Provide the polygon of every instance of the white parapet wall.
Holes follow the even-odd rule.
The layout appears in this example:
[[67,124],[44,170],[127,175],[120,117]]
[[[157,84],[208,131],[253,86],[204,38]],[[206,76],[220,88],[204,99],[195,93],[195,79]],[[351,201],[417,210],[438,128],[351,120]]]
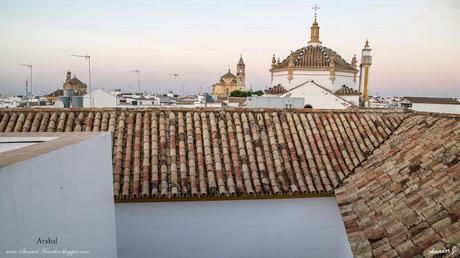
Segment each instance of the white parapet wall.
[[460,114],[460,104],[453,105],[447,104],[439,104],[419,103],[413,103],[411,109],[416,111],[427,112],[443,113]]
[[328,258],[333,257],[342,258],[353,257],[343,222],[334,197],[322,197],[320,198],[285,199],[217,201],[175,202],[140,203],[116,203],[117,234],[119,258],[182,257],[217,257],[221,258],[232,257],[303,257]]
[[[112,258],[117,256],[115,220],[112,183],[111,140],[110,133],[34,133],[14,134],[2,133],[0,137],[0,145],[11,144],[15,148],[3,148],[0,159],[0,257],[77,257]],[[21,136],[25,142],[21,145]]]

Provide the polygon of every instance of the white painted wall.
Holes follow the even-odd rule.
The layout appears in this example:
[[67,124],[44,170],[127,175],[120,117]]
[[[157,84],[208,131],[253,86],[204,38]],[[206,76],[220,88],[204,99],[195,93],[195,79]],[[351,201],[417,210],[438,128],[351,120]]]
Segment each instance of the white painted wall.
[[246,107],[249,108],[304,108],[304,98],[292,98],[294,97],[285,98],[278,96],[254,96],[252,97],[248,97],[246,101]]
[[353,80],[353,73],[340,72],[336,72],[335,79],[333,83],[329,78],[329,71],[293,71],[293,78],[289,83],[288,76],[288,71],[280,71],[274,73],[273,78],[272,86],[280,84],[288,90],[306,81],[311,80],[315,81],[318,84],[330,90],[335,91],[345,85],[353,89],[357,89],[357,84]]
[[[109,133],[95,135],[85,140],[15,164],[0,170],[0,257],[9,257],[4,252],[24,248],[30,251],[48,249],[89,251],[89,254],[68,256],[75,257],[112,258],[117,257],[114,208],[112,182],[111,138]],[[43,239],[58,238],[58,244],[36,244],[39,237]],[[17,254],[10,257],[34,257],[38,255]],[[56,255],[38,256],[43,257],[68,257]]]
[[359,106],[359,95],[341,95],[343,96],[339,96],[343,99],[351,103],[356,106]]
[[310,104],[314,109],[345,109],[351,106],[350,104],[331,93],[320,87],[311,82],[305,82],[304,84],[296,88],[294,88],[290,91],[280,96],[282,97],[299,98],[304,98],[304,105]]
[[[110,94],[101,89],[97,89],[92,92],[93,106],[94,107],[116,107],[117,105],[117,97]],[[84,94],[83,102],[83,106],[86,107],[90,107],[90,95],[89,93],[85,95]]]
[[431,112],[444,113],[460,114],[460,105],[439,104],[433,104],[417,103],[413,103],[411,109],[417,111]]
[[353,257],[340,213],[334,197],[327,198],[260,200],[222,201],[206,202],[172,202],[116,204],[116,212],[118,252],[120,258],[172,257],[176,258],[185,257],[217,257],[221,258],[230,257],[249,257],[253,258],[288,257],[342,258]]

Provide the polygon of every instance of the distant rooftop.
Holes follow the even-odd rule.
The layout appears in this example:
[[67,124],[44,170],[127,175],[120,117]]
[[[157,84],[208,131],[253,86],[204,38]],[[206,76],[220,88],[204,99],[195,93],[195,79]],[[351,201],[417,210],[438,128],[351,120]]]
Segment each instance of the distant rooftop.
[[445,104],[456,105],[460,105],[460,102],[452,98],[446,98],[428,97],[404,97],[400,100],[403,101],[404,99],[412,103],[416,103],[433,104]]

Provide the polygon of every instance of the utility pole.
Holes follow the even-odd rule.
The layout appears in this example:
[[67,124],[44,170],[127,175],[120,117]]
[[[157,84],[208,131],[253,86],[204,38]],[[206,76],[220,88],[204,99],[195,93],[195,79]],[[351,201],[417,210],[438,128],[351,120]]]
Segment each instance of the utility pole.
[[[30,95],[32,95],[32,73],[33,75],[32,70],[32,66],[31,64],[17,63],[20,65],[28,67],[30,71]],[[26,91],[26,96],[28,100],[28,98],[29,94]]]
[[27,108],[29,106],[28,95],[28,77],[26,77],[25,85],[26,87],[25,94],[26,94],[25,96],[26,104]]
[[71,55],[75,57],[85,58],[88,62],[89,81],[89,86],[90,102],[90,106],[92,109],[93,105],[92,91],[91,82],[91,57],[88,54],[84,55]]
[[28,90],[28,77],[26,77],[25,86],[25,97],[27,100]]

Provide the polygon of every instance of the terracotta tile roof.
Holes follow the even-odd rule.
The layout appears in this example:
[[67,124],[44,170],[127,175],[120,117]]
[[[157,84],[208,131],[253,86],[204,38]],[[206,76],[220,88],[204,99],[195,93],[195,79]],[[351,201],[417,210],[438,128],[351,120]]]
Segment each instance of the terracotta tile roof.
[[[349,178],[345,179],[343,185],[335,190],[336,198],[340,208],[354,255],[358,257],[410,257],[420,255],[427,257],[435,257],[428,254],[431,249],[438,250],[455,247],[460,251],[460,174],[460,117],[414,115],[404,121],[388,140],[377,149]],[[452,254],[447,257],[459,257]]]
[[381,144],[386,140],[408,115],[407,113],[365,112],[347,112],[263,111],[247,110],[241,111],[207,110],[195,111],[150,109],[136,110],[83,109],[65,110],[50,109],[46,110],[0,110],[0,132],[36,132],[111,131],[113,139],[113,150],[114,196],[120,199],[192,197],[239,197],[264,195],[301,195],[330,193]]
[[280,95],[285,93],[289,91],[288,90],[284,88],[284,87],[279,84],[269,88],[270,89],[265,90],[266,95],[267,94],[274,95]]
[[250,196],[305,196],[334,192],[341,212],[353,253],[355,257],[428,257],[430,250],[460,248],[460,182],[460,116],[425,115],[398,112],[334,111],[224,110],[213,109],[192,111],[152,109],[130,110],[105,109],[29,110],[14,110],[2,109],[0,113],[0,132],[36,132],[111,131],[113,140],[114,195],[117,200],[170,200],[176,198],[187,198],[197,200],[211,198],[253,198]]
[[63,96],[63,89],[58,89],[56,90],[51,93],[45,96],[48,97],[56,97]]
[[427,97],[403,97],[401,100],[401,101],[406,100],[412,103],[416,103],[435,104],[443,104],[460,105],[460,102],[452,98],[445,98]]
[[342,86],[342,87],[335,91],[335,94],[338,95],[360,95],[360,93],[356,90],[345,85]]

